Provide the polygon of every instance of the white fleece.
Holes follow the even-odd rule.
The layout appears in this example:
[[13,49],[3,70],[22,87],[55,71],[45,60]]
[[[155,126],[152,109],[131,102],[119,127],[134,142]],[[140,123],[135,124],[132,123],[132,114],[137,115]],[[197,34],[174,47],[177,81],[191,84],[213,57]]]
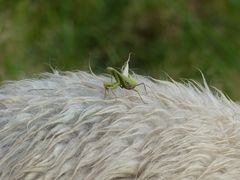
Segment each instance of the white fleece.
[[104,76],[97,76],[84,72],[54,72],[53,74],[47,73],[39,76],[39,78],[22,80],[13,82],[4,82],[0,89],[0,180],[7,180],[21,179],[32,180],[42,179],[83,180],[138,179],[142,180],[153,179],[175,180],[184,179],[207,179],[211,180],[220,179],[240,179],[240,108],[238,104],[225,97],[220,91],[215,90],[214,93],[209,89],[205,82],[203,86],[193,81],[179,83],[172,80],[168,81],[162,81],[137,75],[133,76],[139,83],[144,82],[147,87],[147,94],[142,86],[137,87],[143,101],[135,91],[118,88],[115,92],[117,97],[110,93],[104,98],[103,82],[111,79]]

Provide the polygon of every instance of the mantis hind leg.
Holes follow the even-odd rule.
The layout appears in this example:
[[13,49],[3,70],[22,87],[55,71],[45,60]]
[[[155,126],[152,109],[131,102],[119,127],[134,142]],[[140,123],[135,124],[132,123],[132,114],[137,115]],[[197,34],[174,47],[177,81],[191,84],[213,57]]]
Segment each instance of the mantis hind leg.
[[135,86],[138,86],[143,85],[144,87],[144,89],[147,95],[147,91],[145,83],[140,83]]
[[137,91],[137,93],[142,101],[144,103],[145,103],[141,96],[139,92],[135,89],[131,89],[134,90],[136,93]]

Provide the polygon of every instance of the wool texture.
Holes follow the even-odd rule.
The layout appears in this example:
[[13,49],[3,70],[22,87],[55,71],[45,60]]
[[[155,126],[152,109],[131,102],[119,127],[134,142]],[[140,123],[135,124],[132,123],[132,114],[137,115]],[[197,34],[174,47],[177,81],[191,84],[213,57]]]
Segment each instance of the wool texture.
[[203,79],[203,86],[194,81],[176,82],[172,80],[159,80],[138,75],[132,75],[135,80],[146,85],[147,93],[141,85],[136,88],[143,100],[143,102],[136,91],[117,88],[114,92],[116,96],[110,90],[104,98],[103,82],[111,81],[109,77],[102,75],[98,76],[85,72],[61,72],[55,71],[51,73],[46,73],[32,79],[3,82],[0,88],[0,180],[7,180],[54,180],[102,180],[127,179],[154,180],[205,179],[209,180],[222,179],[240,179],[240,106],[232,101],[221,92],[215,89],[210,89]]

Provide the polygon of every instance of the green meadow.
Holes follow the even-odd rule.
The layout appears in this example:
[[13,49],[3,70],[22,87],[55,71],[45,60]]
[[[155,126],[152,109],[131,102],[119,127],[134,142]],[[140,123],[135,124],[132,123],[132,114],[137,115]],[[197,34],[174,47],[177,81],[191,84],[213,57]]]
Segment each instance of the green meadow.
[[130,52],[134,53],[129,66],[135,73],[162,79],[166,79],[168,75],[178,81],[185,79],[193,79],[202,82],[201,74],[198,69],[202,71],[209,84],[218,88],[235,100],[240,100],[240,1],[236,0],[180,0],[176,1],[170,0],[82,0],[68,1],[60,0],[54,1],[10,0],[0,0],[0,80],[13,80],[33,77],[42,72],[50,72],[52,68],[62,71],[88,70],[89,59],[93,70],[97,73],[103,73],[107,66],[120,67],[127,58]]

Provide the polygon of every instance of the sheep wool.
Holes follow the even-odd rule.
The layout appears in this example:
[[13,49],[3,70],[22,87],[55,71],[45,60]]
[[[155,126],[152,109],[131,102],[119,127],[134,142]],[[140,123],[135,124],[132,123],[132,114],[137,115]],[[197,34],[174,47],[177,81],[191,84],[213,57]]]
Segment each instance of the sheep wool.
[[29,180],[114,180],[121,179],[132,180],[136,179],[143,180],[193,180],[197,179],[212,180],[221,179],[225,180],[240,179],[240,106],[228,98],[221,91],[209,88],[204,80],[203,86],[194,81],[178,82],[171,80],[159,80],[138,75],[132,76],[136,81],[145,83],[147,87],[147,93],[142,86],[136,87],[143,100],[139,96],[135,91],[118,88],[115,91],[116,96],[109,91],[104,99],[103,82],[110,81],[110,78],[103,75],[98,76],[85,72],[61,72],[55,71],[51,73],[45,73],[35,78],[16,81],[4,81],[0,87],[0,180],[16,180],[20,179]]

